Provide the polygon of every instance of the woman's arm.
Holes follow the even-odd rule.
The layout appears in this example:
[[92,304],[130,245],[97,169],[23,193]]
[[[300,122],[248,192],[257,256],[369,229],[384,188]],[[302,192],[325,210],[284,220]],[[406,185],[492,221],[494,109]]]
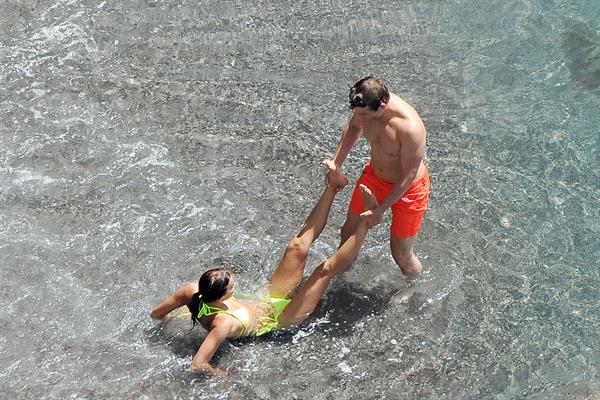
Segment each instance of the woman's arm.
[[223,315],[218,315],[214,318],[211,330],[200,346],[192,361],[192,369],[197,372],[203,374],[222,379],[227,377],[227,372],[221,369],[214,367],[209,363],[216,351],[226,338],[232,335],[235,331],[236,327],[230,316],[229,318]]
[[189,283],[184,286],[180,287],[174,294],[156,306],[152,311],[150,317],[154,319],[162,320],[172,311],[191,302],[193,294],[195,293],[197,289],[195,283]]

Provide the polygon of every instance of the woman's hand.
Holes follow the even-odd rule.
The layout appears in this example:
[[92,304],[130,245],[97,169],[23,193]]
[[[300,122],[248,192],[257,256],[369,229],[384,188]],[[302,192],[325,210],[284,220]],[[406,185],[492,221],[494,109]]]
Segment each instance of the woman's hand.
[[212,366],[208,363],[200,365],[195,365],[197,366],[192,365],[192,370],[196,373],[222,380],[228,379],[232,375],[229,371],[218,368]]
[[212,326],[208,334],[200,346],[192,361],[192,369],[199,373],[221,379],[227,378],[229,372],[214,367],[209,363],[215,353],[221,344],[229,337],[235,335],[235,324],[232,317],[224,314],[218,314],[213,318]]
[[379,207],[375,208],[364,212],[360,214],[361,218],[367,221],[369,228],[371,228],[378,224],[382,221],[384,210],[383,210]]

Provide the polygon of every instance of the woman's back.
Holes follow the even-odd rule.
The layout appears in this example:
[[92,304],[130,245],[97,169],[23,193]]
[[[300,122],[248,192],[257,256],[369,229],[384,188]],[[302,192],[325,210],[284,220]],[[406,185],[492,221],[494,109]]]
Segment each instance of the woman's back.
[[257,332],[260,328],[264,319],[268,317],[273,311],[258,301],[241,301],[233,297],[224,301],[220,302],[203,303],[199,311],[198,316],[203,327],[209,331],[224,318],[233,318],[239,326],[235,333],[232,337],[250,336]]

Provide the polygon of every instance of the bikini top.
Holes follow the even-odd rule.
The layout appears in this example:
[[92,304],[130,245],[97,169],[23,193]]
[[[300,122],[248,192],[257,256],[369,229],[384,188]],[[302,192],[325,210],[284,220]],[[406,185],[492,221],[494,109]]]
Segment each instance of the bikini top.
[[230,315],[239,320],[243,327],[243,329],[239,336],[243,336],[248,330],[250,322],[250,317],[247,310],[243,308],[239,308],[234,311],[225,310],[218,307],[209,306],[209,305],[203,302],[202,306],[199,310],[198,315],[198,319],[204,316],[208,316],[223,312]]

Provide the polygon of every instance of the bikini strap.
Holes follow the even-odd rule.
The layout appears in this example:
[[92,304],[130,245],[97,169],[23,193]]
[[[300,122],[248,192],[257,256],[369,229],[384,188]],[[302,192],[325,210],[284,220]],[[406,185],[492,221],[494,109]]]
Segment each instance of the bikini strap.
[[199,310],[198,314],[198,318],[200,318],[203,316],[208,316],[216,314],[220,312],[224,312],[226,310],[216,307],[210,306],[206,303],[202,302],[202,306]]
[[216,314],[222,312],[232,316],[240,322],[243,328],[239,336],[242,336],[248,331],[249,323],[247,316],[240,316],[233,312],[216,307],[210,306],[206,303],[202,303],[202,307],[199,310],[198,315],[198,319],[204,316],[208,316]]

